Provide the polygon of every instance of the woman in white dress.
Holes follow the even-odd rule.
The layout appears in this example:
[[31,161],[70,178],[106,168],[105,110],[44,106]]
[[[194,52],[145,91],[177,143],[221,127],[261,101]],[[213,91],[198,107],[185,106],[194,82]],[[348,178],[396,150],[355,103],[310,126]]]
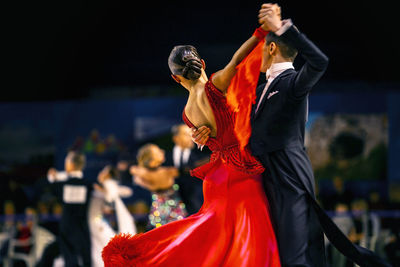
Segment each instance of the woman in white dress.
[[[100,185],[96,184],[92,196],[89,208],[89,225],[91,236],[92,264],[93,267],[104,267],[104,264],[101,255],[102,250],[109,240],[117,234],[122,233],[136,234],[137,231],[134,219],[126,207],[121,198],[131,196],[133,192],[129,187],[119,185],[115,179],[116,173],[111,166],[107,166],[98,174],[98,181]],[[113,206],[115,210],[118,229],[117,233],[104,218],[104,210],[109,204]]]

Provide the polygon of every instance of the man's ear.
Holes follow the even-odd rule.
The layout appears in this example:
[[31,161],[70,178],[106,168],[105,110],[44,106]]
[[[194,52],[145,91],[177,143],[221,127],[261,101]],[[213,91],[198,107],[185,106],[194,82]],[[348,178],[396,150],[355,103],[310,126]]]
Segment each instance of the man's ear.
[[275,42],[271,42],[270,44],[268,53],[271,55],[275,55],[277,50],[278,49],[276,44]]
[[172,74],[171,75],[171,76],[176,82],[180,84],[181,83],[180,79],[176,76]]
[[206,65],[204,60],[202,58],[201,61],[204,71],[206,69]]

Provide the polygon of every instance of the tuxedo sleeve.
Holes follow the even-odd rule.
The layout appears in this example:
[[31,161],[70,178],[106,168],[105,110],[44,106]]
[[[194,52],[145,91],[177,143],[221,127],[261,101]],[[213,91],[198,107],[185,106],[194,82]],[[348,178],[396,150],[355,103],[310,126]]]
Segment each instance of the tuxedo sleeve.
[[300,99],[304,97],[310,92],[312,88],[319,80],[327,69],[329,59],[322,51],[293,25],[292,25],[284,31],[280,36],[283,39],[298,50],[299,55],[303,56],[305,63],[297,74],[293,88],[293,94],[295,98]]

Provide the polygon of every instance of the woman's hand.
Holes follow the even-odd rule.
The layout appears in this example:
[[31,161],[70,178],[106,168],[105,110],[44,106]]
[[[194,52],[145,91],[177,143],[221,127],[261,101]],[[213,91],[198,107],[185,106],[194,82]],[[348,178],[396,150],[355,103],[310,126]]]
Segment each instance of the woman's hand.
[[47,175],[50,176],[56,177],[57,173],[57,170],[54,168],[50,168],[48,171]]
[[261,26],[264,30],[268,31],[272,31],[274,32],[280,29],[282,25],[281,16],[281,11],[280,7],[276,4],[272,4],[268,3],[269,4],[263,4],[259,12],[258,19],[259,17],[259,23],[263,26]]

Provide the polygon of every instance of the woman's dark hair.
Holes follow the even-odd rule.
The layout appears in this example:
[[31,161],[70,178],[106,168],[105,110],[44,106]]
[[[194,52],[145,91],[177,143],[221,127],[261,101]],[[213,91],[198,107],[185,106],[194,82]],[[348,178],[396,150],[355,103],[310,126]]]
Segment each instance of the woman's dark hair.
[[269,44],[272,42],[276,43],[277,47],[278,46],[282,56],[291,60],[293,62],[298,53],[297,49],[295,48],[285,40],[279,36],[272,32],[269,32],[266,38],[266,43]]
[[195,47],[188,45],[180,45],[174,47],[171,52],[168,59],[168,64],[171,71],[173,75],[181,75],[185,78],[191,80],[196,80],[200,77],[201,73],[202,64],[201,62],[201,58]]

